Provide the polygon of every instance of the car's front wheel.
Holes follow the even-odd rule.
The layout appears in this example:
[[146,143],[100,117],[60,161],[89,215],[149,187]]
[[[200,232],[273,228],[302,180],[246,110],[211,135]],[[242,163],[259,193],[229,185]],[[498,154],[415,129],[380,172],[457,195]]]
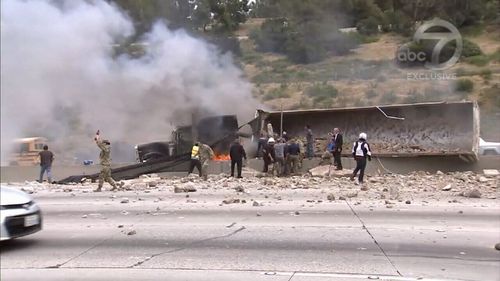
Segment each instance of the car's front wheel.
[[484,155],[498,155],[497,151],[496,151],[492,149],[488,149],[490,150],[485,150],[483,154]]

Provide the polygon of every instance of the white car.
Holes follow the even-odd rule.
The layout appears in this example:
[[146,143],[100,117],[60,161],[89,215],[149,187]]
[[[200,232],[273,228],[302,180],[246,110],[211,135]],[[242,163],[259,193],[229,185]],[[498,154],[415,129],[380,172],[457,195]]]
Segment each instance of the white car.
[[40,231],[42,228],[42,216],[40,208],[38,206],[29,195],[22,191],[1,185],[0,188],[1,193],[0,196],[0,215],[1,219],[0,236],[1,241],[7,240],[31,234]]
[[479,140],[479,154],[482,155],[500,155],[500,143],[498,142],[490,142],[484,141],[481,137]]

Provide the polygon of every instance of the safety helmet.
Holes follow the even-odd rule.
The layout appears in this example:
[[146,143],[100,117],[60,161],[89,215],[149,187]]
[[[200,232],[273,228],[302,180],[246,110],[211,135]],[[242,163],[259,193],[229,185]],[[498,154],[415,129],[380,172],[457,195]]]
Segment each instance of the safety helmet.
[[365,133],[360,133],[359,138],[361,139],[365,139],[366,141],[367,138],[367,134]]
[[274,138],[270,137],[272,138],[269,138],[268,143],[275,143],[275,142]]

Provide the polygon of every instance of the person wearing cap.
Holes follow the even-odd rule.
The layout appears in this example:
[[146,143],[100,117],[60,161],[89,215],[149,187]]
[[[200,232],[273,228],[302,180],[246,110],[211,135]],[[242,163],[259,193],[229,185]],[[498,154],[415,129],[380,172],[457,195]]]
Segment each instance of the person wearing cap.
[[356,167],[352,174],[350,178],[353,182],[359,170],[358,184],[363,184],[364,172],[367,164],[366,160],[371,161],[371,152],[370,147],[366,140],[367,138],[367,133],[361,133],[358,140],[353,144],[352,153],[356,161]]
[[269,169],[268,168],[269,164],[271,164],[275,162],[276,157],[275,156],[275,152],[274,147],[275,141],[272,137],[268,139],[268,143],[267,144],[263,149],[263,158],[264,164],[263,171],[264,173],[268,173]]
[[102,191],[102,189],[104,182],[108,182],[112,187],[111,191],[115,191],[118,187],[115,182],[111,175],[111,169],[110,144],[110,140],[101,140],[99,130],[98,130],[94,139],[97,145],[101,151],[99,156],[100,160],[101,170],[99,175],[98,188],[93,191],[98,192]]

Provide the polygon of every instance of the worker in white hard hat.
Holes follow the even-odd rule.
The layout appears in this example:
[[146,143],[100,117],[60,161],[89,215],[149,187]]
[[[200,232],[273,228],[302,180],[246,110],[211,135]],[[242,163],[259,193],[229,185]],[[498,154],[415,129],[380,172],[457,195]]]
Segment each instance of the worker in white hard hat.
[[263,151],[262,149],[263,155],[264,164],[263,171],[264,173],[268,173],[269,172],[268,168],[269,164],[270,164],[274,163],[276,158],[275,155],[274,147],[275,141],[273,137],[269,138],[266,146],[264,146]]
[[353,145],[352,154],[356,161],[356,167],[353,173],[350,178],[353,182],[357,174],[359,171],[358,184],[363,184],[364,172],[367,164],[366,160],[371,161],[371,152],[370,147],[366,140],[368,135],[365,133],[361,133],[358,140]]

